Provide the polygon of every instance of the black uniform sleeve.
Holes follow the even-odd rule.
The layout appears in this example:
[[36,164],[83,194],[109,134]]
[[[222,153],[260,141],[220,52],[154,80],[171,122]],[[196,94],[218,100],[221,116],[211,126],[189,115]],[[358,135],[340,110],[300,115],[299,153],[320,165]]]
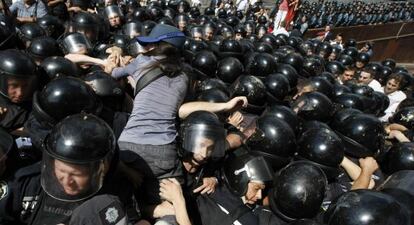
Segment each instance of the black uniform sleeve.
[[15,176],[8,181],[2,181],[1,186],[2,192],[0,192],[0,221],[5,224],[23,224],[27,223],[29,219],[31,214],[37,203],[37,199],[39,194],[41,190],[40,179],[40,163],[37,163],[30,166],[21,169],[16,172]]

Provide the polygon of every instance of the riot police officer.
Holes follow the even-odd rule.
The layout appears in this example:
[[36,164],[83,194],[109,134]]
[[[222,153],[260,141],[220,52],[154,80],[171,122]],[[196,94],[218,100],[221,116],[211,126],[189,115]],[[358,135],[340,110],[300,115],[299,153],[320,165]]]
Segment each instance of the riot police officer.
[[15,50],[6,50],[0,52],[0,58],[2,59],[0,63],[0,126],[10,132],[15,131],[15,134],[21,134],[22,128],[25,121],[26,121],[31,110],[31,99],[34,92],[37,88],[38,79],[37,72],[37,67],[33,60],[28,55]]
[[44,141],[44,152],[42,162],[23,168],[17,172],[13,179],[6,183],[2,181],[2,189],[6,190],[0,198],[0,218],[12,224],[52,224],[67,223],[74,209],[92,196],[99,194],[112,194],[118,196],[126,207],[131,198],[131,185],[125,181],[123,177],[114,172],[116,165],[112,159],[116,152],[116,139],[110,127],[102,120],[90,114],[78,114],[66,118],[58,124],[54,128]]

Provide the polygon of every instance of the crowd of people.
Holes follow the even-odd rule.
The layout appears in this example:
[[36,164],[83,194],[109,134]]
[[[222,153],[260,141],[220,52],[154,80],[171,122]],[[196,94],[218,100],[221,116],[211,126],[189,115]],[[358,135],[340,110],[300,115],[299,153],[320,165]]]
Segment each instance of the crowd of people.
[[335,1],[316,1],[312,2],[308,1],[303,1],[298,8],[297,24],[306,23],[309,28],[321,28],[327,25],[334,25],[335,27],[382,24],[394,22],[406,22],[414,20],[414,3],[407,1],[386,1],[378,2],[374,1],[370,2],[358,1],[354,1],[346,3]]
[[[0,18],[0,224],[9,225],[122,225],[202,225],[232,224],[261,225],[409,225],[413,223],[414,181],[414,126],[413,75],[390,58],[376,62],[371,60],[373,43],[367,43],[359,49],[354,39],[342,40],[341,34],[332,33],[329,26],[316,38],[304,39],[300,28],[284,29],[289,20],[294,21],[291,9],[325,12],[342,9],[333,3],[318,5],[287,1],[277,8],[277,20],[269,19],[260,2],[244,2],[243,11],[233,6],[231,2],[214,2],[202,11],[203,1],[192,5],[184,0],[138,2],[134,0],[104,1],[19,0],[8,6],[3,0]],[[391,19],[394,10],[404,9],[399,3],[390,3],[366,5],[359,2],[351,10],[389,10]]]

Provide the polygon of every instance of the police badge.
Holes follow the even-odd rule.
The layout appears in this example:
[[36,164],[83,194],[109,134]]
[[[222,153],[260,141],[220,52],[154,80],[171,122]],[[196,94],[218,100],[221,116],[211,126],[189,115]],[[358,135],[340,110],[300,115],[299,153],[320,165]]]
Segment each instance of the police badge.
[[0,181],[0,200],[4,198],[8,193],[8,187],[6,182],[4,181]]
[[113,223],[116,222],[119,216],[118,210],[114,207],[110,207],[112,208],[108,208],[105,213],[105,218],[109,223]]

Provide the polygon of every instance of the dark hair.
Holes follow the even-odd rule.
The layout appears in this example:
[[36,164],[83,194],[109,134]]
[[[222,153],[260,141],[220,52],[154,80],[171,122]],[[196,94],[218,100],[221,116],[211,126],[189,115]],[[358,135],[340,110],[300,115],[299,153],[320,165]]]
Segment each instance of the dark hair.
[[166,42],[160,42],[156,44],[155,48],[148,52],[144,53],[144,55],[149,56],[167,56],[164,58],[157,61],[159,62],[152,67],[160,67],[163,72],[164,72],[166,76],[168,76],[172,77],[178,75],[181,71],[181,53],[180,49],[177,48],[170,44]]
[[373,69],[369,68],[365,68],[360,72],[364,72],[370,74],[371,78],[375,78],[376,73]]
[[399,89],[400,89],[405,86],[406,81],[402,75],[398,74],[391,74],[387,80],[387,82],[390,80],[394,79],[399,85]]

